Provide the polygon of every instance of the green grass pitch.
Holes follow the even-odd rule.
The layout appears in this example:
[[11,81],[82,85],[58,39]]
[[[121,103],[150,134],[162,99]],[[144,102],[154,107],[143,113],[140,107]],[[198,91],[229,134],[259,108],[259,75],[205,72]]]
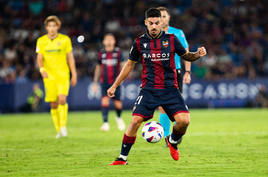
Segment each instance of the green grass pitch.
[[[22,114],[0,115],[0,177],[7,177],[11,176],[18,177],[65,177],[69,176],[76,177],[78,176],[85,177],[169,177],[173,176],[180,177],[259,177],[268,176],[268,109],[231,109],[205,110],[193,109],[191,112],[191,123],[182,143],[180,147],[181,156],[179,161],[175,161],[170,157],[168,148],[164,147],[164,140],[156,144],[149,144],[142,139],[140,129],[138,135],[137,140],[130,153],[128,158],[129,166],[108,166],[120,153],[121,144],[123,133],[118,131],[116,126],[114,112],[111,112],[109,119],[111,126],[110,132],[101,132],[100,127],[102,123],[100,112],[74,112],[69,114],[68,124],[69,138],[55,140],[55,131],[49,113],[31,114]],[[126,122],[129,123],[131,116],[131,112],[127,111],[122,114]],[[159,116],[156,112],[154,120]]]

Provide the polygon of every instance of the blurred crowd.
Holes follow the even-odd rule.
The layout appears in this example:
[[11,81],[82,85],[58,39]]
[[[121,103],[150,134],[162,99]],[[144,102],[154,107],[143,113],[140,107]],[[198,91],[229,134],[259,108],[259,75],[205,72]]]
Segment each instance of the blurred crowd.
[[[76,61],[79,78],[92,78],[97,58],[97,52],[102,46],[102,38],[104,33],[109,32],[114,33],[117,39],[117,45],[122,49],[124,57],[127,59],[129,50],[132,43],[133,39],[144,32],[144,11],[149,7],[165,6],[170,9],[171,17],[171,26],[182,29],[185,33],[190,46],[190,51],[195,51],[198,46],[202,45],[206,47],[208,52],[207,56],[192,65],[192,77],[212,80],[223,79],[246,78],[253,79],[257,77],[268,77],[268,19],[267,2],[259,0],[176,0],[172,1],[160,0],[151,1],[137,0],[59,0],[0,0],[0,82],[4,83],[21,82],[25,82],[28,80],[37,80],[41,78],[36,63],[35,47],[37,38],[45,33],[43,22],[48,15],[56,15],[61,19],[63,24],[60,32],[70,36],[73,43],[73,50]],[[139,64],[129,79],[135,79],[140,77],[140,71],[141,67]],[[77,40],[79,36],[84,36],[84,41],[81,37]]]

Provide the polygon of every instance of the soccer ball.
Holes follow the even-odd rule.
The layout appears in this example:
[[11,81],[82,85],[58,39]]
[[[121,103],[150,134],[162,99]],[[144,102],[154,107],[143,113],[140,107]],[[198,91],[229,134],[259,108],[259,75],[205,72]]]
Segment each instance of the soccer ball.
[[160,141],[164,135],[164,131],[163,128],[160,123],[159,123],[155,121],[151,121],[151,122],[146,123],[142,129],[142,136],[147,142],[152,143],[156,143]]

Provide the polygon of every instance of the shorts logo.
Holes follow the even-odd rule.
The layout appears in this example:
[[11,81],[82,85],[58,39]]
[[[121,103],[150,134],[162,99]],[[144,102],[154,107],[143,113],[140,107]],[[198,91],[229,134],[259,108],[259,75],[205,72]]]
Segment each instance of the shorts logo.
[[162,41],[162,45],[166,48],[168,47],[169,43],[168,41]]

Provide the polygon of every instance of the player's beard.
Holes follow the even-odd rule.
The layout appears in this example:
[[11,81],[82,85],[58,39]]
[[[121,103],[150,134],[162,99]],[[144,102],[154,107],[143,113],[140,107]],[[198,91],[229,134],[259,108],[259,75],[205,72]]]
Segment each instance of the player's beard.
[[[152,29],[151,31],[151,35],[155,37],[157,34],[156,35],[157,30],[156,29]],[[154,34],[154,32],[155,32],[155,33]]]

